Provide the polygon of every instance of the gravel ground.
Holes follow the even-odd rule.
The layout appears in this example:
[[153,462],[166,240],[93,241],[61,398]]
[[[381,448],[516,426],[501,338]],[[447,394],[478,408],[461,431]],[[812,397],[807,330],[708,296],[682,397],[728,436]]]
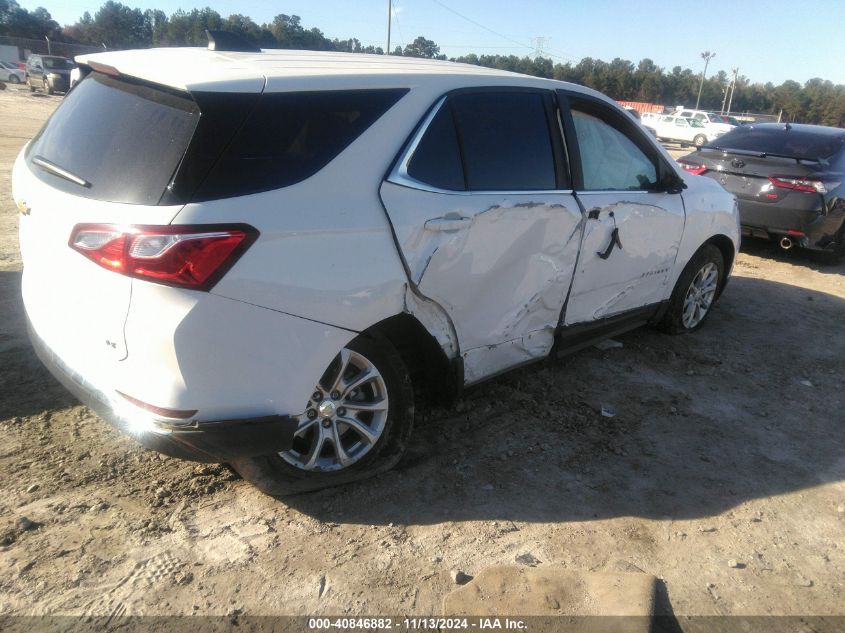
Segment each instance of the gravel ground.
[[[449,573],[457,569],[472,575],[493,564],[561,565],[575,571],[645,572],[662,579],[675,615],[845,614],[845,441],[844,266],[823,267],[799,253],[780,253],[767,244],[747,244],[738,258],[732,280],[706,327],[694,336],[668,337],[646,328],[618,338],[622,348],[586,350],[568,358],[529,366],[473,389],[454,409],[434,411],[419,423],[409,453],[397,469],[374,480],[283,501],[264,496],[222,466],[182,462],[142,450],[74,401],[40,365],[26,341],[19,291],[21,271],[9,174],[14,156],[61,99],[11,89],[0,93],[0,403],[0,614],[324,614],[436,614],[454,584]],[[602,417],[601,407],[613,409],[616,417]]]

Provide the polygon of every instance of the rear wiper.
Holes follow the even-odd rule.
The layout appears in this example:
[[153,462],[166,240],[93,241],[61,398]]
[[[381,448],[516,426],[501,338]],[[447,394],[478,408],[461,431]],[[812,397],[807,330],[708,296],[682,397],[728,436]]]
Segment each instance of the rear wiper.
[[87,188],[91,188],[91,183],[55,164],[39,156],[34,156],[31,160],[31,162],[43,170],[83,187]]

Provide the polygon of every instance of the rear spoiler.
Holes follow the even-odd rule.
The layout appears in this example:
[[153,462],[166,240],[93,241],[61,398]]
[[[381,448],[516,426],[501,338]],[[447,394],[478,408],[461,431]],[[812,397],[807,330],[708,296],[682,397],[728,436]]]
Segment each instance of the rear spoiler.
[[794,160],[799,163],[804,162],[809,162],[827,165],[828,161],[822,158],[802,157],[794,155],[768,152],[758,152],[747,150],[732,149],[711,145],[705,145],[698,148],[697,151],[704,149],[709,149],[724,152],[722,153],[757,157],[760,158],[774,157]]

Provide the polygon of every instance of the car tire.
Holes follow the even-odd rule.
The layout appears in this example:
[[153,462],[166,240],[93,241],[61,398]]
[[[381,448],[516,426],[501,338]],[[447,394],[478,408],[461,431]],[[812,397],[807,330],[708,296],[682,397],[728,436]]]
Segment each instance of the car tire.
[[35,92],[35,87],[33,86],[30,78],[27,78],[26,82],[29,88],[30,93],[31,92]]
[[693,143],[695,147],[702,147],[707,141],[707,139],[705,135],[701,134],[694,136]]
[[55,91],[53,87],[46,78],[45,80],[44,78],[43,85],[44,91],[49,95],[54,95]]
[[682,272],[674,288],[665,313],[659,325],[660,329],[670,334],[681,334],[695,331],[701,327],[711,312],[721,290],[725,274],[724,259],[720,250],[712,244],[705,244],[692,257]]
[[[300,419],[300,431],[291,450],[269,455],[238,459],[231,462],[231,466],[245,479],[268,495],[283,496],[308,492],[358,481],[388,470],[398,463],[404,452],[412,431],[414,412],[413,389],[408,370],[395,348],[385,339],[377,335],[361,335],[347,345],[326,370]],[[350,380],[353,385],[361,374],[371,376],[361,387],[358,394],[354,388],[329,401],[337,404],[338,416],[330,419],[328,427],[321,416],[336,384],[343,385],[339,369],[345,362],[348,371],[354,371]],[[386,409],[377,411],[360,411],[356,414],[342,415],[344,408],[352,409],[356,403],[363,405],[383,402],[387,401]],[[370,441],[365,441],[365,434],[342,422],[343,415],[347,418],[354,417],[373,436]],[[334,440],[339,438],[343,453],[348,458],[365,449],[355,461],[345,466],[340,465],[340,457]],[[323,446],[315,459],[314,449],[319,446]]]
[[15,84],[19,84],[20,80],[18,76],[13,74],[10,74],[8,81],[10,83]]

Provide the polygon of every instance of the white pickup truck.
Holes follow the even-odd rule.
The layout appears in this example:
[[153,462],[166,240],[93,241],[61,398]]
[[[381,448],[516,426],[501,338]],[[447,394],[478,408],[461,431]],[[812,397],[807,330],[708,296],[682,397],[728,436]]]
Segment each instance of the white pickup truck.
[[652,121],[645,124],[652,129],[659,140],[677,142],[683,146],[691,144],[695,146],[700,147],[714,140],[724,132],[720,130],[706,127],[701,121],[673,115],[666,115],[656,121]]

